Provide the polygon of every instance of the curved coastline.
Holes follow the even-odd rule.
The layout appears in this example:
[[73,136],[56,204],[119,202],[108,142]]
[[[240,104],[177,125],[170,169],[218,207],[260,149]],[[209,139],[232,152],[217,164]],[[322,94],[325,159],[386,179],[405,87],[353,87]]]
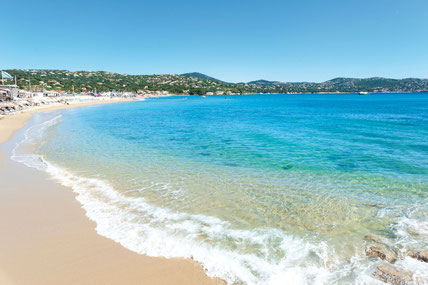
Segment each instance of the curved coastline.
[[[224,283],[218,279],[210,279],[206,276],[217,276],[233,285],[236,279],[249,284],[275,284],[280,281],[293,280],[302,284],[317,277],[319,282],[335,283],[344,280],[357,283],[380,284],[373,274],[383,261],[373,258],[377,254],[367,232],[385,235],[384,243],[391,247],[398,258],[397,266],[413,271],[418,279],[426,276],[424,267],[406,255],[407,249],[413,249],[414,233],[424,235],[425,223],[417,217],[427,211],[419,211],[417,205],[412,209],[386,207],[376,213],[381,216],[396,213],[387,224],[390,230],[384,231],[379,227],[362,230],[352,236],[345,253],[334,256],[335,244],[324,243],[325,238],[302,244],[300,239],[294,242],[281,232],[270,232],[265,236],[253,226],[250,233],[228,226],[217,228],[214,234],[217,239],[223,232],[228,240],[238,237],[240,243],[246,236],[245,244],[246,248],[257,248],[260,243],[283,249],[291,260],[280,263],[292,268],[276,266],[275,259],[272,263],[246,258],[240,259],[241,255],[232,255],[231,260],[261,270],[252,275],[228,262],[229,251],[220,252],[220,259],[209,244],[192,243],[194,228],[198,228],[198,223],[186,224],[200,218],[193,219],[189,215],[177,217],[179,201],[169,198],[159,202],[156,207],[142,207],[144,200],[117,196],[123,188],[113,183],[127,176],[115,168],[107,174],[116,176],[101,176],[104,172],[99,159],[93,159],[92,154],[97,153],[102,157],[115,157],[113,152],[119,153],[119,157],[127,157],[133,148],[126,143],[122,153],[115,144],[109,144],[102,132],[87,134],[92,121],[103,130],[110,130],[109,126],[115,121],[124,123],[116,128],[121,132],[128,126],[135,126],[146,131],[151,128],[122,119],[124,113],[133,118],[145,118],[132,113],[133,108],[138,108],[138,104],[119,104],[97,108],[86,108],[72,112],[54,112],[35,115],[17,134],[9,133],[10,140],[2,146],[6,155],[4,159],[5,167],[0,168],[0,209],[0,229],[5,229],[7,234],[0,235],[0,284],[64,284],[64,276],[72,284],[201,284]],[[156,228],[139,227],[134,221],[139,219],[132,214],[133,205],[137,205],[139,217],[149,218],[153,212],[155,218],[168,217],[170,213],[160,212],[164,206],[175,209],[172,220],[165,218],[164,222],[172,231],[162,229],[160,234],[151,234]],[[156,182],[163,177],[168,177],[167,182],[173,181],[169,175],[178,169],[187,169],[175,164],[159,173],[155,168],[143,168],[140,160],[134,167],[146,177],[150,174],[158,174],[150,180]],[[93,172],[79,172],[79,167],[73,168],[68,162],[79,161],[82,166],[89,167]],[[119,202],[122,210],[129,206],[130,211],[109,211]],[[160,136],[162,129],[153,129],[149,137]],[[104,197],[115,203],[103,203],[98,199],[91,199],[91,195],[97,198]],[[144,149],[136,149],[133,154],[141,153],[150,157],[150,152],[146,153]],[[182,263],[194,266],[183,274]],[[175,227],[175,221],[185,221],[182,227]],[[48,129],[59,121],[63,121],[58,128]],[[63,131],[72,126],[73,136]],[[204,227],[208,236],[214,227]],[[181,235],[174,239],[177,229],[183,230]],[[152,263],[161,264],[161,269],[152,268]],[[140,257],[147,257],[148,264],[140,261]],[[266,242],[271,237],[275,238],[275,244]],[[104,108],[110,109],[107,121]],[[214,249],[222,248],[223,244],[216,243]],[[223,224],[221,219],[214,221],[215,225]],[[19,126],[24,126],[25,121],[15,122]],[[417,250],[425,248],[419,241]],[[144,141],[144,146],[150,146],[150,141]],[[164,160],[170,163],[175,159],[168,158]],[[5,123],[4,130],[12,127]],[[30,168],[43,169],[42,173]],[[152,157],[161,157],[157,152]],[[25,268],[24,274],[18,270]],[[397,238],[389,240],[394,234]],[[22,163],[31,167],[27,169]],[[124,247],[128,257],[123,253]],[[78,120],[72,120],[77,115]]]
[[[177,258],[169,259],[145,256],[132,252],[113,241],[97,234],[94,223],[87,218],[83,209],[75,198],[75,194],[66,187],[50,180],[47,174],[17,163],[5,156],[0,158],[0,178],[1,182],[0,197],[0,226],[5,234],[0,235],[0,281],[6,284],[172,284],[224,284],[222,280],[209,278],[199,264],[190,260]],[[34,112],[44,112],[73,107],[129,101],[124,99],[86,102],[32,109],[0,119],[0,143],[7,153],[14,142],[14,133],[23,128]]]

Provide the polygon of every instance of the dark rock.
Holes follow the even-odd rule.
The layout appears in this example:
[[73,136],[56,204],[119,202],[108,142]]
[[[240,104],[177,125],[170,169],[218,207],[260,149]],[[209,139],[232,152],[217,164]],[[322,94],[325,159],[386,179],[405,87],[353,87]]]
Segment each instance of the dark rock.
[[411,272],[405,271],[394,266],[388,263],[384,263],[377,266],[377,270],[374,274],[374,276],[380,280],[389,284],[396,285],[407,285],[412,283],[413,279],[413,275]]
[[369,246],[366,250],[366,255],[369,256],[375,256],[387,261],[391,263],[395,262],[397,259],[397,255],[392,251],[388,249],[385,245],[376,243],[378,244]]
[[411,257],[419,260],[424,262],[428,262],[428,250],[423,250],[425,251],[409,251],[408,254]]

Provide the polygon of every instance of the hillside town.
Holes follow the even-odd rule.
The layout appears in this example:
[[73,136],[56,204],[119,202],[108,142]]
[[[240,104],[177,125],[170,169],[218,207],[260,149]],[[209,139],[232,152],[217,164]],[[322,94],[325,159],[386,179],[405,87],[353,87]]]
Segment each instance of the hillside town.
[[[28,109],[46,106],[65,105],[69,105],[69,104],[112,99],[133,98],[137,100],[146,97],[151,97],[168,96],[170,93],[159,91],[160,92],[144,93],[145,94],[130,92],[90,92],[86,91],[77,93],[73,92],[72,93],[61,90],[48,90],[39,86],[32,86],[26,89],[17,83],[18,79],[7,72],[2,71],[2,83],[0,86],[0,116],[8,115]],[[20,78],[19,81],[24,82],[25,78]],[[4,84],[7,82],[12,84]]]
[[144,75],[134,75],[122,74],[100,71],[79,71],[73,72],[65,70],[40,70],[36,69],[28,70],[13,69],[2,71],[2,82],[0,86],[0,115],[16,112],[26,108],[50,104],[66,104],[70,102],[110,98],[130,98],[141,99],[153,97],[180,95],[227,95],[250,94],[288,94],[311,93],[373,93],[396,92],[428,92],[428,79],[391,79],[374,77],[365,79],[345,78],[338,78],[320,83],[304,82],[287,83],[275,81],[259,80],[246,83],[228,83],[200,73],[191,73],[179,75],[172,74]]
[[259,80],[249,82],[233,83],[226,82],[197,72],[178,75],[174,74],[137,75],[122,74],[102,71],[87,71],[47,70],[31,69],[33,70],[11,69],[5,71],[16,78],[16,84],[21,89],[42,92],[51,91],[63,94],[88,94],[106,96],[128,95],[157,96],[165,94],[188,95],[266,94],[328,93],[348,93],[369,92],[373,93],[392,92],[428,92],[428,79],[409,78],[405,79],[393,79],[377,77],[363,79],[351,78],[337,78],[318,83],[312,82],[287,82]]

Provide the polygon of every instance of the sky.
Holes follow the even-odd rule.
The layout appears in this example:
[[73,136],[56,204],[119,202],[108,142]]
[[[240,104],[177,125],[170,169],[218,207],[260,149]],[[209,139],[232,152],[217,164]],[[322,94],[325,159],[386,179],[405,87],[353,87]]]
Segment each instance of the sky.
[[61,1],[45,0],[27,0],[11,1],[1,0],[0,69],[54,69],[104,71],[131,74],[178,74],[197,71],[228,82],[244,82],[261,79],[289,82],[304,81],[320,82],[337,77],[349,77],[428,78],[428,0],[303,0],[297,1],[249,0],[245,1],[225,0],[208,1],[184,0],[138,0],[105,1],[82,0]]

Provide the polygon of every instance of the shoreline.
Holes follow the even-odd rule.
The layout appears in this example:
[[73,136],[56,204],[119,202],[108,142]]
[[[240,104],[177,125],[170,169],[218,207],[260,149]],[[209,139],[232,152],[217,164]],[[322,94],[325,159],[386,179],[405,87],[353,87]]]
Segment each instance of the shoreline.
[[[44,112],[48,112],[56,110],[79,107],[102,104],[126,102],[131,102],[133,99],[125,98],[120,98],[110,99],[104,98],[96,100],[94,99],[90,101],[73,101],[66,104],[54,103],[49,105],[30,107],[12,114],[4,115],[0,115],[0,145],[8,141],[13,135],[16,131],[22,129],[27,121],[31,118],[33,113]],[[0,170],[2,165],[2,153],[0,150]]]
[[96,234],[94,221],[89,220],[79,202],[75,199],[76,194],[70,189],[55,182],[45,173],[29,168],[2,155],[3,150],[12,146],[15,132],[22,129],[35,112],[46,112],[61,109],[91,105],[131,101],[130,98],[84,102],[28,109],[12,115],[7,115],[0,119],[0,143],[2,147],[0,154],[0,178],[3,184],[0,193],[0,284],[8,284],[225,284],[221,279],[207,277],[201,265],[189,259],[152,257],[132,252],[114,241]]

